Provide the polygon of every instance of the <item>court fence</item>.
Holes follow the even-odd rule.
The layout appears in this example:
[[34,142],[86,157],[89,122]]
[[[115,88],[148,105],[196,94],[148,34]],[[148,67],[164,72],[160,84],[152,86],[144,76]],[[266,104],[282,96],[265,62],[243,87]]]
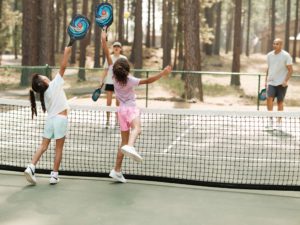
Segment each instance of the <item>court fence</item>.
[[[259,99],[259,94],[265,83],[265,73],[244,73],[222,72],[198,71],[172,71],[172,73],[164,84],[166,88],[175,90],[180,97],[169,99],[175,101],[186,101],[185,96],[185,92],[184,77],[188,75],[195,76],[201,76],[202,80],[202,87],[204,99],[207,95],[213,88],[215,92],[211,95],[225,95],[229,92],[238,96],[248,98],[252,105],[256,105],[258,111],[260,108],[261,102]],[[57,73],[59,67],[49,66],[50,65],[40,66],[4,66],[0,66],[0,84],[1,89],[27,87],[29,84],[30,76],[34,73],[39,73],[51,78]],[[76,82],[79,83],[81,88],[75,88],[79,94],[84,94],[91,93],[93,89],[98,85],[99,78],[103,71],[103,68],[90,68],[68,67],[66,72],[67,82],[70,82],[69,88],[73,88],[76,86]],[[145,107],[147,107],[153,91],[152,84],[147,84],[145,87],[138,90],[139,94],[139,98],[145,99]],[[136,77],[147,78],[153,74],[157,73],[161,70],[145,69],[132,69],[131,71]],[[241,86],[230,86],[230,80],[232,76],[239,76]],[[300,75],[293,75],[291,81],[295,88],[300,82]],[[154,95],[153,99],[161,99],[163,98]],[[228,88],[232,90],[224,90]]]

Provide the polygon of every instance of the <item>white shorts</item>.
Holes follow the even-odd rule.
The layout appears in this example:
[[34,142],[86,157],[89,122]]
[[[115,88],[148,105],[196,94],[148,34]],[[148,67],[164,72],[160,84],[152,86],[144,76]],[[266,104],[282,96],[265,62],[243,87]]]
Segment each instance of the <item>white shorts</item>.
[[58,114],[58,115],[55,116],[47,119],[45,124],[43,137],[49,139],[60,139],[66,136],[68,125],[68,120],[67,116]]

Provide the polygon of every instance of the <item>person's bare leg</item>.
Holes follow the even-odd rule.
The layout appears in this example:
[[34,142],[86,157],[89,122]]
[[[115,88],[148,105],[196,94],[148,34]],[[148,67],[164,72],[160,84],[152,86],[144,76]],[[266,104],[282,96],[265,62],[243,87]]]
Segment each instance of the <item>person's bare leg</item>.
[[54,172],[58,172],[62,157],[62,153],[65,140],[65,137],[64,137],[60,139],[57,139],[56,142],[56,151],[54,163],[53,170]]
[[[278,111],[283,111],[284,107],[284,104],[283,103],[285,102],[281,101],[277,101],[277,107]],[[281,123],[282,118],[280,117],[278,117],[277,120],[278,123]]]
[[129,146],[134,146],[134,144],[137,138],[141,133],[141,124],[140,117],[136,117],[131,123],[131,130],[128,143]]
[[33,156],[32,160],[32,164],[35,165],[36,165],[42,155],[48,148],[49,144],[51,140],[52,139],[48,139],[44,138],[43,139],[41,144]]
[[272,97],[268,97],[267,100],[267,110],[269,111],[273,111],[273,102],[274,98]]
[[[267,110],[269,111],[273,111],[273,105],[274,97],[268,97],[267,100]],[[269,118],[268,119],[267,129],[273,129],[273,117],[271,117]]]
[[128,144],[129,136],[130,136],[130,132],[129,130],[127,131],[121,131],[121,137],[122,139],[120,145],[118,149],[117,157],[116,159],[115,170],[116,172],[120,172],[121,170],[122,163],[124,156],[124,155],[121,151],[121,147]]
[[[116,111],[115,115],[116,119],[116,126],[118,123],[118,114]],[[116,99],[116,106],[118,107],[120,104],[117,98]]]
[[[111,91],[106,91],[106,97],[107,99],[106,104],[107,106],[111,106],[112,104],[112,100],[113,92]],[[109,125],[110,116],[110,112],[108,110],[107,115],[106,125]]]

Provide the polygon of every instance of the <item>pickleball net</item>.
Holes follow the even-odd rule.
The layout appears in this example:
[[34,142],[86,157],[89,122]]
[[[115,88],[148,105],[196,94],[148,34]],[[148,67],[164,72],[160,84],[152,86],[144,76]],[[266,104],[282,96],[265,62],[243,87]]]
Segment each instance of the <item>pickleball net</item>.
[[[135,147],[145,160],[140,165],[128,158],[124,158],[123,165],[123,172],[126,178],[221,187],[292,190],[300,190],[300,112],[243,112],[223,111],[183,110],[142,109],[141,117],[142,123],[142,133],[138,139]],[[109,172],[114,166],[116,155],[121,136],[115,114],[116,108],[93,106],[83,106],[70,104],[68,131],[63,153],[63,158],[60,169],[60,174],[71,175],[107,177]],[[0,99],[0,169],[19,171],[23,171],[41,142],[46,114],[42,113],[40,105],[38,104],[38,116],[31,120],[30,101]],[[55,141],[52,140],[48,150],[42,157],[37,166],[37,172],[47,173],[52,169],[55,152]],[[107,122],[107,112],[110,112],[110,118]],[[281,123],[277,123],[278,118],[281,118]]]

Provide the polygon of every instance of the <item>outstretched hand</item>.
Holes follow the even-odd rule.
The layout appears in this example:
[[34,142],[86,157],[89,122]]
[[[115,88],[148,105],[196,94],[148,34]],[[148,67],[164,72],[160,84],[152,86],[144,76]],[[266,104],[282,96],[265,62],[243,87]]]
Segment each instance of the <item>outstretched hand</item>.
[[162,72],[162,76],[166,76],[172,72],[172,67],[169,65],[165,67]]

